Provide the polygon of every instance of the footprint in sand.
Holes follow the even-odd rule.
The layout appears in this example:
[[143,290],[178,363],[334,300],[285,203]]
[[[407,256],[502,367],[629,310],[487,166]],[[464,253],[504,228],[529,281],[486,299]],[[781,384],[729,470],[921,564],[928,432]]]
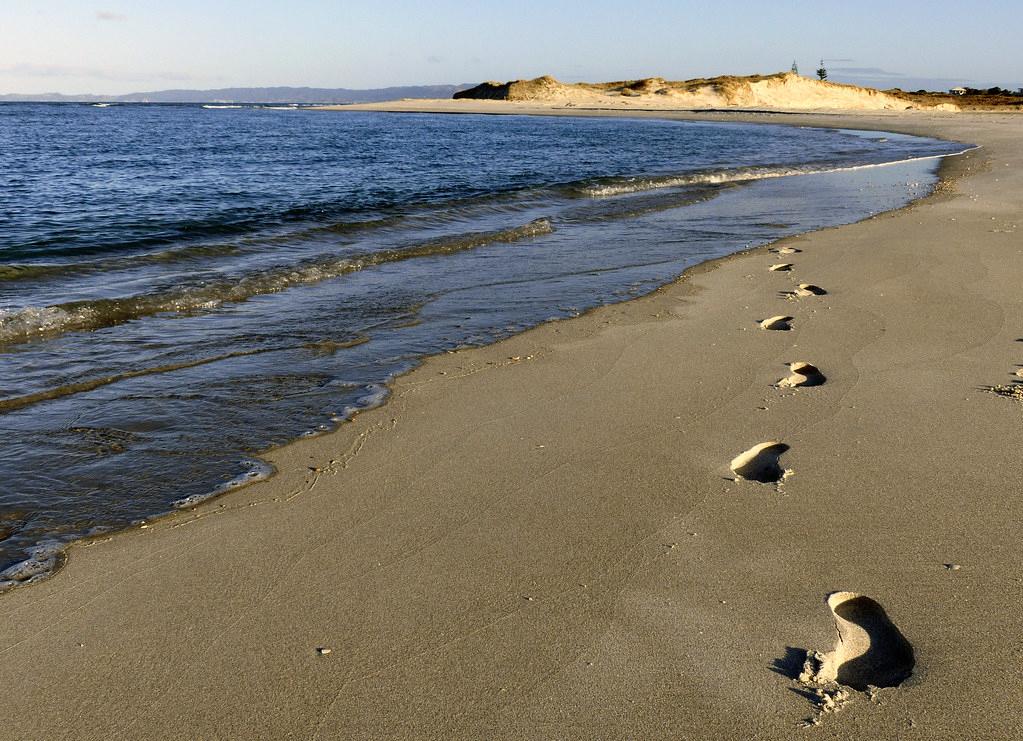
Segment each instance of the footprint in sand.
[[795,317],[790,316],[784,316],[780,315],[765,319],[759,322],[759,326],[764,330],[783,331],[788,331],[792,329],[791,324]]
[[735,457],[730,464],[731,471],[740,479],[767,484],[774,484],[783,481],[789,473],[780,465],[780,458],[790,447],[786,444],[775,441],[768,441],[755,446]]
[[791,247],[781,247],[772,249],[770,251],[776,254],[783,255],[793,254],[801,252],[801,250],[797,248]]
[[1023,366],[1015,371],[1015,376],[1022,378],[1023,378]]
[[789,300],[814,296],[822,296],[828,293],[825,289],[810,283],[800,283],[795,290],[780,292],[781,296]]
[[813,284],[807,283],[799,283],[795,292],[799,296],[803,297],[814,296],[820,296],[828,294],[826,290]]
[[792,270],[794,266],[790,263],[778,263],[770,266],[769,269],[770,271],[779,272],[787,272]]
[[828,596],[827,603],[833,614],[839,639],[830,653],[809,652],[799,679],[802,683],[819,686],[834,683],[865,692],[871,687],[881,688],[898,686],[911,676],[915,663],[913,647],[889,618],[881,605],[871,598],[852,592],[835,592]]
[[790,375],[780,380],[776,383],[776,387],[783,388],[809,387],[822,385],[826,382],[826,378],[822,372],[815,366],[809,363],[801,361],[789,363]]

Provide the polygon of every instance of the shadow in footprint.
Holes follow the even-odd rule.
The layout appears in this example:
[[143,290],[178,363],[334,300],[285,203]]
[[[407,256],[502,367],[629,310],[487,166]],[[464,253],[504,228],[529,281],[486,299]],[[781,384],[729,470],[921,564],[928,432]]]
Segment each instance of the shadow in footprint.
[[789,450],[789,445],[775,441],[769,441],[755,446],[735,457],[730,464],[731,470],[738,478],[765,484],[773,484],[781,482],[786,477],[786,472],[780,463],[780,456]]
[[839,635],[839,643],[830,658],[835,664],[835,681],[863,692],[869,687],[897,687],[911,675],[916,662],[912,646],[890,619],[881,605],[870,597],[848,592],[838,592],[829,596],[828,603],[835,617]]

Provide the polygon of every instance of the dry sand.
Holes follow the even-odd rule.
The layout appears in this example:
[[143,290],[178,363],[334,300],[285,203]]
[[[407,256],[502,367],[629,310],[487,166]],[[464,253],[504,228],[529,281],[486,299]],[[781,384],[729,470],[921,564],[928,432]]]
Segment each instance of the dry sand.
[[[1012,116],[914,114],[885,117],[746,116],[761,121],[887,129],[952,137],[985,147],[949,162],[941,192],[905,210],[789,240],[791,272],[770,272],[779,257],[764,249],[704,265],[648,297],[546,325],[491,347],[441,356],[394,383],[393,401],[333,433],[272,452],[279,476],[149,526],[72,549],[69,564],[53,579],[0,597],[0,670],[7,693],[0,735],[6,738],[684,738],[1004,739],[1021,737],[1023,598],[1023,406],[982,387],[1012,383],[1023,359],[1023,120]],[[815,386],[775,386],[806,361],[827,379]],[[769,441],[739,465],[769,482],[737,480],[729,462]],[[760,331],[757,322],[775,315],[794,316],[790,331]],[[804,281],[827,290],[823,295],[784,297]]]

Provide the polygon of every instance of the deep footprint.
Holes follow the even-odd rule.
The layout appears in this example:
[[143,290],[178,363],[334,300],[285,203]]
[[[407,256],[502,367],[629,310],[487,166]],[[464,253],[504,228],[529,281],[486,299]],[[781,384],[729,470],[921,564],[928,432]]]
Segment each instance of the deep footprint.
[[791,323],[795,318],[791,316],[785,316],[779,315],[760,321],[759,324],[762,329],[776,331],[787,331],[791,330]]
[[799,283],[796,289],[789,291],[783,291],[779,294],[788,300],[795,300],[799,298],[803,298],[827,295],[828,292],[824,289],[813,284],[805,283]]
[[774,264],[769,267],[769,271],[782,272],[787,272],[792,270],[794,264],[786,263],[777,263],[779,264]]
[[815,366],[806,362],[798,361],[789,364],[790,375],[778,381],[776,386],[782,388],[810,387],[822,385],[826,382],[826,378],[822,372]]
[[827,290],[813,284],[805,283],[799,283],[795,292],[799,297],[818,296],[827,295]]
[[839,640],[832,652],[822,655],[812,651],[800,679],[816,684],[837,683],[864,692],[870,687],[897,687],[910,677],[916,663],[912,646],[890,619],[881,605],[871,598],[853,592],[837,592],[829,595],[827,602],[834,616]]
[[780,464],[780,456],[789,450],[789,445],[775,441],[768,441],[755,446],[735,457],[730,464],[731,471],[740,479],[767,484],[774,484],[783,481],[787,474],[786,470]]

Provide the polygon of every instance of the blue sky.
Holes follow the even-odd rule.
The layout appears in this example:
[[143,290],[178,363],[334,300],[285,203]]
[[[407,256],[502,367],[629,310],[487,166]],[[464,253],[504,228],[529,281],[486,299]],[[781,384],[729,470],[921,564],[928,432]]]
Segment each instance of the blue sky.
[[795,58],[804,74],[811,74],[823,56],[834,80],[888,87],[1023,86],[1019,0],[843,2],[709,2],[649,0],[570,2],[527,0],[516,2],[433,0],[347,0],[247,0],[0,0],[0,93],[120,93],[177,87],[200,88],[235,86],[300,85],[355,88],[500,80],[551,74],[565,81],[628,79],[657,75],[677,79],[724,74],[770,73],[788,68]]

